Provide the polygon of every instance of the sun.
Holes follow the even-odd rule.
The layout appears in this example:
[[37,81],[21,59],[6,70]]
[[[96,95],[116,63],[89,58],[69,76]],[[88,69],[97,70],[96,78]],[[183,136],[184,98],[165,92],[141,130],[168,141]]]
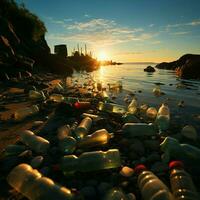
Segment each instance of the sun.
[[101,61],[104,61],[108,59],[108,57],[105,51],[102,51],[98,53],[97,59]]

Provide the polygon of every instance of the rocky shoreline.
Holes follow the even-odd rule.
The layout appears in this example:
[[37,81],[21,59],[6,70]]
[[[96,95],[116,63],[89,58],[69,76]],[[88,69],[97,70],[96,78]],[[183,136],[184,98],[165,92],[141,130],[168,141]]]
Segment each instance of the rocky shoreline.
[[[80,86],[78,82],[71,83],[70,80],[66,81],[58,76],[51,74],[41,74],[30,77],[23,77],[22,80],[15,79],[4,84],[7,87],[1,88],[1,108],[6,107],[8,111],[1,114],[1,151],[0,172],[1,176],[0,183],[2,189],[0,193],[1,199],[24,199],[23,195],[11,189],[6,182],[6,177],[14,167],[22,163],[26,163],[39,171],[42,175],[50,178],[57,183],[69,189],[73,195],[75,199],[111,199],[119,197],[128,200],[141,199],[141,192],[138,186],[137,178],[138,176],[134,169],[138,164],[143,164],[156,175],[170,188],[169,173],[168,162],[163,161],[163,151],[160,145],[169,136],[178,140],[180,144],[186,143],[200,149],[200,139],[197,134],[189,132],[188,134],[178,129],[175,124],[171,123],[169,129],[165,131],[165,135],[158,135],[158,128],[155,122],[155,115],[151,115],[147,116],[144,111],[144,106],[137,107],[137,112],[134,114],[124,115],[121,111],[127,107],[122,106],[119,111],[110,110],[110,107],[100,108],[98,102],[106,102],[115,103],[114,100],[108,99],[105,92],[109,92],[108,88],[98,88],[89,75]],[[85,172],[78,171],[70,175],[65,174],[58,166],[63,155],[73,155],[79,156],[86,152],[100,151],[107,152],[111,149],[120,151],[120,165],[109,169],[93,170]],[[105,143],[95,143],[91,148],[88,144],[81,146],[76,134],[76,127],[84,118],[82,113],[88,113],[92,120],[92,124],[86,136],[94,133],[99,130],[105,129],[109,133],[114,133]],[[48,141],[50,146],[46,152],[38,152],[35,148],[23,143],[22,134],[27,129]],[[78,145],[72,148],[71,153],[63,154],[60,148],[57,134],[61,127],[66,127],[70,128],[70,136],[76,139]],[[154,123],[155,125],[151,133],[146,133],[150,131],[138,131],[139,135],[131,136],[124,126],[126,122],[133,123]],[[30,107],[36,104],[40,111],[25,118],[20,121],[16,121],[16,115],[12,115],[18,110],[27,106]],[[192,177],[197,189],[200,188],[199,181],[200,176],[198,163],[185,164],[185,169],[189,172]],[[38,96],[30,96],[30,90],[44,93],[45,99],[37,93]],[[20,146],[21,150],[17,152],[15,148],[8,148],[8,144],[14,144]],[[78,98],[80,103],[72,103],[74,98]],[[126,100],[133,98],[130,93]],[[173,159],[181,159],[177,154]],[[113,90],[121,90],[121,88],[116,88],[112,87]],[[118,197],[113,197],[115,192]],[[52,97],[53,94],[57,94],[57,96]],[[60,100],[64,96],[64,101]]]

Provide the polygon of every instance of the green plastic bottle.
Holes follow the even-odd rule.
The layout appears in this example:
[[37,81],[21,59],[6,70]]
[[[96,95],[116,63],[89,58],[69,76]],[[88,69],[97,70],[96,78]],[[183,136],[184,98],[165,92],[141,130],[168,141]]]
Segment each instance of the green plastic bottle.
[[81,139],[82,138],[86,135],[87,135],[91,127],[92,123],[92,119],[88,117],[85,117],[78,126],[75,130],[75,132],[77,139]]
[[108,191],[103,199],[104,200],[136,200],[135,198],[131,198],[127,195],[119,188],[114,188]]
[[177,159],[185,162],[189,164],[194,163],[200,163],[200,149],[194,146],[187,144],[181,144],[174,138],[170,137],[166,137],[162,143],[160,145],[161,149],[164,153],[162,158],[164,162],[168,163],[170,160]]
[[34,169],[29,165],[24,163],[17,166],[13,169],[12,170],[7,177],[7,182],[16,190],[26,197],[31,200],[46,200],[44,199],[53,200],[57,199],[62,200],[71,200],[73,199],[73,195],[70,190],[64,187],[62,187],[56,184],[50,179],[46,177],[42,177],[41,173],[40,173],[35,169]]
[[113,135],[114,134],[108,133],[109,132],[105,129],[101,129],[96,131],[90,135],[85,136],[82,140],[79,141],[77,145],[78,145],[78,147],[82,148],[87,147],[85,148],[91,147],[107,144],[109,141],[111,137],[112,139]]
[[143,200],[175,200],[173,196],[166,185],[155,175],[150,171],[148,171],[144,165],[138,165],[137,167],[136,165],[135,171],[138,175],[138,181],[137,181]]
[[169,167],[171,171],[170,172],[170,180],[172,191],[173,194],[176,199],[177,200],[199,200],[200,198],[195,187],[191,177],[184,169],[183,163],[180,161],[172,161],[171,163],[170,161]]
[[117,168],[120,167],[121,163],[120,156],[118,149],[111,149],[105,152],[101,151],[86,152],[82,154],[78,157],[74,155],[65,156],[62,158],[61,167],[65,175],[74,173],[75,172],[84,172],[95,171],[105,169]]
[[111,103],[107,103],[99,102],[98,108],[99,110],[113,113],[117,113],[122,114],[126,113],[126,108],[124,106],[116,104]]
[[124,125],[122,129],[125,135],[125,136],[130,137],[134,137],[139,136],[137,137],[148,136],[155,136],[157,133],[155,126],[153,124],[139,123],[128,123],[124,124]]

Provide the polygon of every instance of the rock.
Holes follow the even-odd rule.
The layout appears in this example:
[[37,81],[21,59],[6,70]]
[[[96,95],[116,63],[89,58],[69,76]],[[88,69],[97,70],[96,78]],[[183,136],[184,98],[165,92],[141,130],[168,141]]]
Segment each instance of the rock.
[[31,161],[30,164],[33,168],[38,168],[42,163],[44,159],[44,157],[42,156],[38,156],[34,157]]
[[134,139],[132,142],[131,146],[130,147],[130,151],[133,152],[134,152],[140,156],[143,156],[145,152],[145,149],[143,143],[138,139]]
[[152,151],[156,151],[159,150],[160,146],[160,144],[158,140],[144,140],[144,144],[145,148],[146,148]]
[[143,70],[146,72],[155,72],[156,71],[154,67],[150,66],[148,66]]
[[192,126],[191,125],[187,125],[184,127],[183,128],[181,132],[181,134],[185,137],[189,139],[196,140],[198,136],[197,133],[196,129]]
[[104,193],[107,193],[112,187],[112,185],[106,182],[101,182],[97,188],[99,195],[101,195],[102,196],[106,194]]
[[120,173],[122,176],[127,177],[131,177],[133,175],[134,171],[133,169],[127,166],[125,166],[121,169]]
[[157,161],[159,162],[154,163],[151,168],[151,171],[155,173],[163,173],[169,170],[169,168],[167,164],[162,162]]
[[200,78],[200,67],[199,69],[200,61],[200,55],[190,54],[185,54],[177,60],[172,62],[167,63],[165,62],[161,63],[157,65],[156,64],[156,68],[163,69],[176,70],[177,75],[181,77],[182,78],[191,78],[195,79]]
[[148,156],[146,161],[150,163],[157,162],[155,161],[160,161],[161,160],[161,156],[156,152],[152,153],[152,154]]
[[81,193],[85,198],[86,199],[95,199],[96,195],[96,191],[94,187],[90,186],[85,186],[87,187],[83,187],[80,191]]

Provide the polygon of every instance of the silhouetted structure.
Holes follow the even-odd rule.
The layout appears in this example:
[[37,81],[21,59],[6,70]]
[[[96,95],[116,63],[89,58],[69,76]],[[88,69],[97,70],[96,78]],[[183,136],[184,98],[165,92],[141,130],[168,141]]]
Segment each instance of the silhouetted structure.
[[67,57],[68,56],[67,45],[62,44],[60,45],[55,45],[54,48],[54,53],[58,55],[63,57]]

